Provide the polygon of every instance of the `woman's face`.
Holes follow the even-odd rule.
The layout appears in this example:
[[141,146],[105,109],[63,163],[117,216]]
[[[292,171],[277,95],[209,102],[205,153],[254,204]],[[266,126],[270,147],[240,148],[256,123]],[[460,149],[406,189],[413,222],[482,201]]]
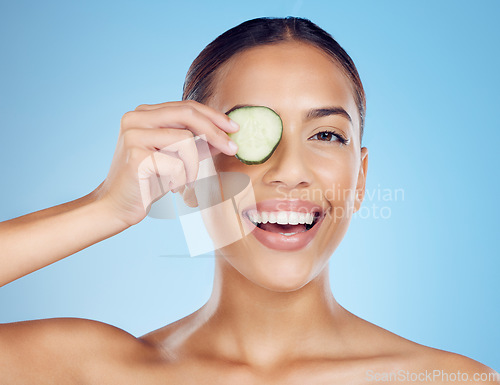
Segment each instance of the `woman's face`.
[[[219,261],[258,285],[274,291],[290,291],[298,289],[314,279],[327,265],[328,260],[343,238],[349,225],[352,213],[358,210],[363,196],[367,164],[367,148],[360,148],[359,116],[350,83],[329,56],[311,45],[293,41],[249,49],[235,56],[217,72],[213,96],[207,104],[224,113],[235,107],[244,105],[267,106],[279,114],[283,122],[283,136],[273,155],[261,165],[245,165],[236,158],[221,154],[213,157],[217,172],[236,172],[248,175],[252,184],[257,207],[237,202],[242,224],[249,234],[238,241],[216,251]],[[265,224],[256,226],[252,221],[252,211],[264,217],[284,211],[289,212],[285,218],[289,225]],[[297,220],[307,219],[307,215],[316,215],[315,226],[293,225]],[[300,217],[290,212],[305,214]],[[335,135],[345,139],[345,143]]]

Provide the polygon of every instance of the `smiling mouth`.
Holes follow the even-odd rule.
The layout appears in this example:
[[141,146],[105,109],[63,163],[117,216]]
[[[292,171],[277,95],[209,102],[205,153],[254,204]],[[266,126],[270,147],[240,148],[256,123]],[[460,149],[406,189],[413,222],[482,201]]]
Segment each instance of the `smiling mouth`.
[[309,231],[311,229],[319,222],[323,215],[321,212],[304,213],[291,211],[278,211],[270,212],[250,210],[244,213],[247,218],[258,228],[267,232],[279,234],[290,237],[297,234]]

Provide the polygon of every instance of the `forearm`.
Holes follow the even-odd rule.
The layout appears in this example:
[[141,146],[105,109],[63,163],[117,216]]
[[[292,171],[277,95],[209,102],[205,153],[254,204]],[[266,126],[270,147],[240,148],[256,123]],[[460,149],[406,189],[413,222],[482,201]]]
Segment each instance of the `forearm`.
[[14,280],[75,253],[87,247],[122,231],[127,227],[120,221],[114,218],[109,208],[102,201],[96,200],[93,193],[79,199],[0,223],[0,287]]

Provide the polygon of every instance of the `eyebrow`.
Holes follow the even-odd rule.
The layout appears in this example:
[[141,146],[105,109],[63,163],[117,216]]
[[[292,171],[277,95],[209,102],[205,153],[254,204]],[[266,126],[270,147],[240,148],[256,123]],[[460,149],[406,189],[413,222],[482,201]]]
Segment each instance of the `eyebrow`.
[[[307,112],[306,116],[306,120],[310,120],[330,116],[335,115],[339,115],[347,119],[352,124],[352,118],[344,108],[339,106],[330,106],[316,109],[311,109]],[[244,107],[250,107],[255,105],[239,104],[234,106],[225,113],[228,114],[234,110]]]
[[351,123],[352,123],[352,119],[351,117],[344,108],[337,106],[334,106],[330,107],[326,107],[317,109],[313,109],[309,110],[306,116],[307,121],[308,120],[330,116],[335,115],[339,115],[347,119]]

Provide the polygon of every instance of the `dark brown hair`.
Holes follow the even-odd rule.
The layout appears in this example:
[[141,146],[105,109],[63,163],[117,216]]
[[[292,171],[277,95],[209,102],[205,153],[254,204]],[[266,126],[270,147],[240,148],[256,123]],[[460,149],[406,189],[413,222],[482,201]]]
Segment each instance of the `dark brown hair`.
[[351,58],[332,36],[308,19],[293,17],[285,18],[259,18],[247,21],[225,32],[213,41],[199,54],[190,67],[186,76],[183,91],[183,100],[194,100],[204,104],[212,94],[213,90],[212,85],[217,69],[237,53],[253,47],[289,41],[298,41],[310,44],[320,49],[330,56],[340,67],[352,84],[353,92],[360,118],[360,139],[362,139],[364,128],[366,101],[365,93],[357,70]]

